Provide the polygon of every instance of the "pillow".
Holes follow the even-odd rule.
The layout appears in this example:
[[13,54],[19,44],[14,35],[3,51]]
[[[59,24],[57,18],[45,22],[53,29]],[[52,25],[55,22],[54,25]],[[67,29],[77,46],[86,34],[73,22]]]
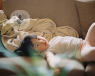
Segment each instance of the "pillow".
[[83,39],[85,39],[86,35],[87,32],[91,24],[95,22],[95,0],[76,0],[76,3],[78,11],[80,21],[82,33],[83,35]]

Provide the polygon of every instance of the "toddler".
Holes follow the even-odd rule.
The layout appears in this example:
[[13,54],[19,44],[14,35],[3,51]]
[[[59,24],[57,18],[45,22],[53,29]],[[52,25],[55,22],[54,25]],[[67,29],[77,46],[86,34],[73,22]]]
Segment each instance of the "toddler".
[[85,39],[84,40],[80,38],[77,38],[68,36],[62,37],[63,36],[58,36],[53,38],[48,42],[45,38],[35,35],[35,34],[27,36],[23,41],[21,46],[22,46],[23,49],[26,53],[28,50],[28,48],[27,48],[29,44],[31,45],[32,49],[33,49],[37,52],[41,53],[41,54],[47,61],[51,68],[52,68],[57,72],[59,72],[58,68],[57,68],[55,63],[56,61],[55,56],[53,55],[58,54],[62,54],[62,52],[64,56],[64,54],[66,55],[70,58],[75,58],[81,61],[86,62],[95,61],[95,33],[94,35],[95,31],[95,23],[93,23],[90,27],[88,31]]

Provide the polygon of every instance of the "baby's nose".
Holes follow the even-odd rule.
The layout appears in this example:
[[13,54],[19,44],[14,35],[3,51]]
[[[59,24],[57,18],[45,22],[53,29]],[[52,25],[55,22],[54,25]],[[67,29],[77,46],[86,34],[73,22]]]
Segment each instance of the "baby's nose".
[[46,42],[42,40],[38,43],[44,44],[42,43],[44,43]]

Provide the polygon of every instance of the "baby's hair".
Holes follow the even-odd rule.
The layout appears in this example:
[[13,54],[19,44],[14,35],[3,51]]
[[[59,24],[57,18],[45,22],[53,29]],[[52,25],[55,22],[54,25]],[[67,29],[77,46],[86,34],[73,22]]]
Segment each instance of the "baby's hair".
[[[33,34],[30,35],[25,37],[23,41],[22,40],[21,49],[26,55],[26,56],[30,56],[30,55],[29,52],[30,54],[29,49],[32,51],[34,50],[32,47],[33,47],[33,43],[29,40],[33,39],[37,39],[37,35]],[[30,47],[30,45],[31,46],[31,50]]]

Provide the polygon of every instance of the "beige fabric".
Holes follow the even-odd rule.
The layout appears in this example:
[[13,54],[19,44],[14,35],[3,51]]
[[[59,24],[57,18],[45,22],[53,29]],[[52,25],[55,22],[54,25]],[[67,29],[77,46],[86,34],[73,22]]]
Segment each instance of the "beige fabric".
[[[32,23],[31,22],[33,22],[34,19],[30,19],[30,22],[31,20],[29,28],[25,29],[27,30],[21,31],[20,31],[16,29],[12,26],[10,25],[13,25],[13,22],[12,24],[10,20],[13,20],[11,19],[9,20],[5,23],[4,22],[4,26],[1,31],[2,37],[2,41],[6,49],[7,48],[9,50],[14,51],[19,48],[24,37],[30,34],[36,33],[34,34],[45,37],[47,40],[48,38],[48,42],[52,37],[52,33],[54,33],[55,28],[56,30],[56,25],[55,24],[52,20],[46,19],[38,19],[40,20],[36,19],[34,24]],[[16,24],[14,19],[14,25]],[[34,27],[33,30],[32,29],[31,31],[32,27]],[[46,23],[43,23],[44,22]],[[43,26],[40,26],[41,25]],[[43,27],[45,28],[42,28]]]
[[[3,23],[7,21],[7,18],[3,10],[0,10],[0,29],[3,27]],[[0,30],[0,31],[1,31],[2,30]]]
[[[41,36],[45,38],[49,41],[51,41],[49,40],[56,36],[59,35],[60,32],[60,36],[68,36],[79,37],[79,36],[77,32],[77,31],[72,28],[68,26],[62,27],[56,27],[56,24],[50,19],[30,19],[30,21],[28,21],[29,19],[25,21],[25,24],[24,22],[20,24],[16,23],[18,22],[18,20],[17,16],[13,16],[12,18],[4,23],[3,22],[3,26],[1,32],[3,45],[9,50],[13,52],[20,47],[21,44],[24,38],[25,37],[31,34],[37,34],[35,35]],[[26,27],[28,23],[29,24],[31,24],[27,26],[29,27]],[[64,29],[63,31],[61,30]],[[20,26],[20,30],[19,28]]]
[[87,32],[89,27],[90,27],[91,24],[95,22],[95,0],[86,0],[88,1],[85,0],[83,3],[83,0],[77,0],[79,1],[76,0],[77,7],[79,15],[81,26],[83,37],[84,39],[85,37]]
[[58,36],[70,36],[77,37],[78,39],[79,35],[76,31],[76,30],[71,27],[67,26],[60,26],[62,27],[57,27],[54,34],[53,33],[53,37]]
[[7,18],[3,10],[0,10],[0,21],[5,20],[3,19],[7,19]]
[[80,37],[82,37],[80,26],[78,15],[76,7],[75,0],[4,0],[3,5],[3,9],[6,14],[8,18],[9,19],[12,12],[16,10],[22,10],[20,9],[27,11],[29,13],[30,17],[31,18],[35,19],[36,18],[40,18],[40,19],[44,18],[48,18],[53,20],[55,22],[56,26],[60,27],[61,26],[69,26],[73,28],[79,33]]

